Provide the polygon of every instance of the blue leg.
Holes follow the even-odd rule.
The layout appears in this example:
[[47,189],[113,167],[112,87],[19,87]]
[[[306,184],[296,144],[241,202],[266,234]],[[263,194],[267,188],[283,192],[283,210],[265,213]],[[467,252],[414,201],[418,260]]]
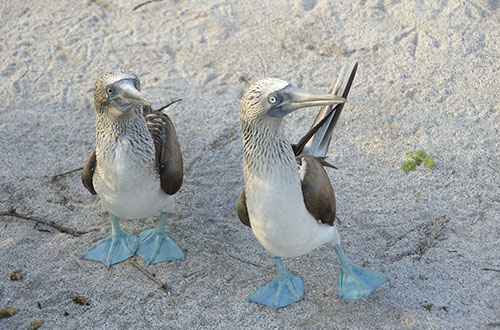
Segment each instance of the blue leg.
[[299,277],[293,276],[286,271],[283,265],[280,257],[274,257],[278,272],[277,278],[263,287],[255,291],[250,295],[249,300],[252,302],[263,304],[276,309],[289,305],[302,299],[304,294],[304,288],[302,280]]
[[176,260],[183,260],[185,256],[181,248],[165,233],[165,229],[167,216],[167,212],[162,212],[159,223],[155,229],[147,230],[141,233],[139,239],[139,247],[136,254],[141,257],[149,264],[155,264],[160,262]]
[[112,225],[112,235],[102,240],[91,247],[83,254],[83,258],[96,261],[99,261],[109,267],[114,264],[118,263],[132,257],[137,249],[139,241],[137,236],[123,232],[119,225],[118,219],[114,214],[110,214]]
[[387,277],[382,273],[354,265],[349,261],[338,244],[333,247],[334,248],[334,249],[338,256],[341,266],[338,277],[338,295],[343,299],[358,299],[366,297],[378,287],[387,281]]

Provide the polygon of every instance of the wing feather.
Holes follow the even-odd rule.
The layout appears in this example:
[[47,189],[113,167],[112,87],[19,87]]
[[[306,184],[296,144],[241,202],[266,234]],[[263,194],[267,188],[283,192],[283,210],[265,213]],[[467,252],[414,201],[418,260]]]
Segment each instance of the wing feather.
[[155,111],[145,117],[146,123],[151,136],[154,142],[156,155],[156,162],[160,176],[162,189],[166,194],[173,195],[180,189],[183,181],[183,160],[175,128],[169,117],[165,114],[159,111]]
[[82,173],[82,182],[83,184],[92,195],[96,195],[97,193],[94,188],[92,179],[96,165],[96,151],[95,146],[91,153],[89,158],[84,166]]
[[300,167],[302,194],[303,192],[304,201],[306,208],[315,219],[323,223],[333,226],[336,215],[336,201],[333,188],[332,187],[328,176],[322,164],[321,159],[308,155],[302,154],[296,157],[297,162]]
[[243,224],[249,227],[251,227],[250,221],[247,208],[245,190],[243,189],[238,200],[237,205],[237,213],[240,220]]

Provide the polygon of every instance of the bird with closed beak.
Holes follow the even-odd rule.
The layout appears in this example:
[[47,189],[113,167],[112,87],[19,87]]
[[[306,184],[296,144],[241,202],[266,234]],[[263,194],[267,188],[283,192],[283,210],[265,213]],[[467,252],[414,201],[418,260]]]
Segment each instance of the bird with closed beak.
[[[175,205],[174,196],[181,187],[183,179],[183,164],[181,152],[174,125],[168,116],[160,111],[152,111],[149,102],[140,90],[140,81],[135,74],[126,69],[103,73],[96,81],[94,91],[94,99],[96,111],[96,145],[83,169],[82,178],[83,183],[90,193],[98,195],[104,207],[110,214],[112,229],[112,235],[102,240],[91,247],[83,254],[83,258],[103,262],[107,267],[125,260],[136,254],[140,256],[149,264],[185,258],[184,253],[180,248],[165,232],[167,217]],[[162,213],[157,228],[144,231],[138,236],[121,231],[118,219],[143,219],[158,212]]]
[[[258,241],[275,259],[278,274],[276,279],[251,294],[250,301],[266,305],[277,309],[301,300],[304,294],[304,287],[301,279],[288,273],[282,263],[282,257],[294,257],[303,255],[325,244],[332,246],[341,263],[337,284],[339,297],[346,299],[356,299],[365,297],[386,281],[386,276],[382,273],[354,265],[346,257],[340,247],[340,237],[334,222],[336,218],[336,204],[334,192],[324,166],[331,166],[325,160],[333,129],[337,121],[351,86],[357,67],[356,63],[344,67],[335,86],[329,94],[311,94],[303,91],[280,79],[270,78],[259,80],[248,88],[241,101],[240,115],[244,152],[244,177],[245,185],[237,204],[237,212],[242,223],[250,227]],[[317,116],[309,132],[296,145],[291,145],[286,138],[282,123],[284,117],[296,110],[313,106],[323,106]]]

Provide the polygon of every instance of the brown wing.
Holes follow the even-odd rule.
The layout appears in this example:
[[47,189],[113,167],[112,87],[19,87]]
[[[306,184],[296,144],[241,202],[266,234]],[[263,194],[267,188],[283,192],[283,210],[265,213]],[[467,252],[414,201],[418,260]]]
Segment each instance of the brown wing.
[[336,214],[336,202],[333,188],[332,187],[328,175],[323,167],[321,159],[307,155],[303,154],[296,157],[297,162],[301,168],[301,181],[302,189],[305,205],[310,214],[317,220],[323,223],[333,226]]
[[237,205],[237,210],[238,216],[241,222],[245,225],[249,227],[251,227],[250,221],[246,204],[246,199],[245,190],[243,189],[238,200]]
[[82,173],[82,182],[83,184],[92,195],[96,195],[97,193],[94,188],[92,180],[96,164],[96,151],[95,147],[94,147],[89,158],[84,166]]
[[154,142],[156,154],[156,159],[160,176],[162,189],[166,194],[173,195],[180,189],[183,179],[183,163],[182,156],[175,128],[169,117],[165,114],[159,111],[155,111],[145,117],[148,129]]

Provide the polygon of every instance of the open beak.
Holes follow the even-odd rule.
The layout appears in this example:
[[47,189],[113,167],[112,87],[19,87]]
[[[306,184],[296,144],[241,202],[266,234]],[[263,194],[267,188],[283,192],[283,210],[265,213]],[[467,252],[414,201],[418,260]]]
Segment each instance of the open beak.
[[282,110],[289,113],[301,108],[316,106],[323,106],[328,105],[345,103],[346,99],[342,97],[330,94],[312,94],[304,91],[298,88],[292,86],[288,86],[280,92],[283,98],[283,101],[281,105]]

